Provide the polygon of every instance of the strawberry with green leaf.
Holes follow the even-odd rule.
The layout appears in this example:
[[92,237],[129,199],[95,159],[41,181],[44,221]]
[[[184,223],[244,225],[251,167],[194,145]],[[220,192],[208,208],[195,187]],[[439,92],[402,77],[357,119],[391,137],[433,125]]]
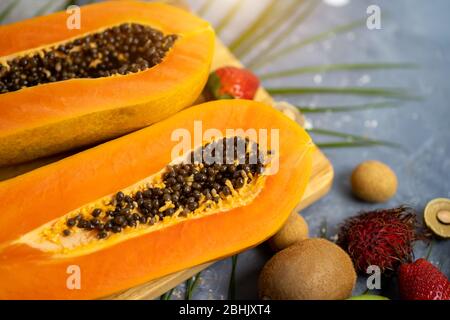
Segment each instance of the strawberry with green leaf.
[[229,66],[226,67],[223,67],[216,70],[210,74],[207,85],[207,89],[214,99],[220,100],[221,99],[246,99],[253,100],[260,85],[259,79],[250,71],[246,69]]

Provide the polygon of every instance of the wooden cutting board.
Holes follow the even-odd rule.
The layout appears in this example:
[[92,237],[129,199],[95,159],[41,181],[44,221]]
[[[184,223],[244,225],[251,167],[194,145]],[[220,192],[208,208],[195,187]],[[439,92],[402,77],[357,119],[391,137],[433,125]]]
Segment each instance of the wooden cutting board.
[[[196,274],[214,263],[213,261],[166,276],[116,294],[104,298],[109,299],[120,300],[125,299],[129,300],[148,299],[153,299],[158,297]],[[295,210],[296,212],[310,205],[325,195],[329,190],[332,184],[334,173],[333,168],[330,162],[317,147],[313,156],[313,164],[312,175],[308,186],[302,199]],[[212,66],[212,70],[222,66],[230,65],[237,66],[241,66],[241,64],[226,47],[217,39],[215,55]],[[255,100],[271,104],[274,102],[272,98],[264,89],[260,89]],[[180,0],[172,0],[171,3],[180,5]]]

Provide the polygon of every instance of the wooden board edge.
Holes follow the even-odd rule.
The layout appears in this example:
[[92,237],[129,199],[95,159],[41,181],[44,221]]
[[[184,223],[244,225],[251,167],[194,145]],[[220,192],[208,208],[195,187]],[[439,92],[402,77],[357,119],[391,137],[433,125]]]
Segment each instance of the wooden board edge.
[[130,289],[108,296],[102,300],[151,300],[159,297],[174,287],[192,277],[199,272],[205,269],[215,262],[210,262],[208,263],[202,264],[182,271],[170,274],[161,278],[150,281],[146,283]]

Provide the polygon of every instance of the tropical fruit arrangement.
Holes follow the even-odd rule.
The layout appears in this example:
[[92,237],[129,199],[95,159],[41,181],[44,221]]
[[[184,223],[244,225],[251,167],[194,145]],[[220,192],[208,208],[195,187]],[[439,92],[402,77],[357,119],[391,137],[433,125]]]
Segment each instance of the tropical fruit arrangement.
[[[293,121],[274,108],[251,100],[259,86],[259,79],[246,86],[248,75],[241,76],[240,91],[231,91],[229,70],[216,79],[214,93],[227,96],[226,100],[214,101],[181,110],[192,105],[201,93],[207,82],[214,49],[214,33],[209,24],[185,11],[167,5],[134,2],[105,2],[82,8],[83,24],[80,30],[72,31],[64,27],[66,14],[62,12],[0,27],[0,41],[11,45],[2,46],[0,64],[0,165],[11,165],[82,147],[98,145],[61,160],[0,183],[1,214],[0,219],[0,299],[35,299],[100,298],[180,270],[230,255],[261,243],[279,230],[302,196],[311,175],[312,142],[306,132]],[[172,137],[179,129],[193,137],[197,135],[195,122],[201,122],[203,131],[213,130],[223,135],[201,136],[174,156],[173,150],[181,143]],[[77,266],[82,272],[81,290],[69,290],[66,285],[68,266]],[[265,136],[248,135],[249,130],[270,132]]]
[[[261,299],[336,300],[389,300],[375,292],[353,296],[358,275],[364,277],[373,266],[386,283],[395,283],[401,299],[422,300],[450,300],[450,281],[427,257],[415,259],[414,242],[430,239],[432,232],[441,239],[450,238],[450,200],[442,198],[431,201],[425,210],[425,225],[420,224],[415,209],[402,205],[359,213],[342,222],[335,237],[323,236],[310,239],[308,222],[294,210],[302,198],[312,175],[314,154],[319,151],[303,127],[304,119],[297,108],[286,102],[276,102],[271,105],[255,101],[260,85],[260,79],[249,70],[229,64],[211,71],[216,42],[215,33],[209,23],[184,10],[166,4],[135,1],[107,1],[81,7],[83,21],[80,29],[66,28],[67,12],[61,12],[0,27],[0,181],[0,261],[0,299],[88,299],[103,298],[176,272],[233,255],[267,241],[273,255],[261,270],[258,282],[258,294]],[[370,203],[383,203],[395,197],[399,183],[394,170],[384,163],[370,160],[358,165],[349,177],[349,189],[357,199]],[[75,290],[69,286],[70,271],[74,266],[81,272],[81,285]]]

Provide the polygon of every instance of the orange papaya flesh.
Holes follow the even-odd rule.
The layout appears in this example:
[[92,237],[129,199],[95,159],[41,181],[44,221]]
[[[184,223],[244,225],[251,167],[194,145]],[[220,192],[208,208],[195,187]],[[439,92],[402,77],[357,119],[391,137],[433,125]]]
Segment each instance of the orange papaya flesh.
[[[0,27],[0,64],[0,93],[4,82],[11,81],[11,77],[18,78],[26,70],[31,74],[40,74],[40,84],[27,87],[24,83],[13,84],[21,87],[0,94],[0,166],[20,163],[66,151],[78,147],[92,144],[125,134],[161,120],[192,104],[200,94],[207,79],[214,49],[214,32],[208,23],[181,9],[159,3],[147,3],[136,1],[111,1],[81,7],[81,29],[70,29],[66,27],[67,14],[63,12],[31,19]],[[163,33],[164,37],[159,46],[165,48],[153,61],[142,62],[146,55],[144,50],[145,28],[148,34],[150,51]],[[120,30],[124,25],[128,36],[119,34],[119,41],[126,42],[125,38],[140,41],[137,45],[120,45],[120,53],[106,41],[114,37],[114,30]],[[36,73],[27,69],[30,63],[23,65],[22,57],[30,60],[32,56],[39,57],[37,61],[45,66],[46,59],[50,59],[46,68]],[[82,74],[69,65],[75,61],[85,66]],[[91,47],[95,44],[94,50],[104,54],[97,59],[92,58]],[[101,59],[106,55],[104,48],[115,57],[108,57],[113,67]],[[13,73],[9,65],[10,61],[16,61],[18,66]],[[51,78],[59,67],[58,79],[42,80],[47,77]],[[90,53],[92,60],[79,54],[79,50]],[[83,51],[77,42],[90,37],[89,44],[82,42]],[[56,57],[48,58],[45,53],[56,50]],[[36,79],[32,77],[27,83],[36,84]],[[72,55],[69,63],[65,63],[67,55]],[[98,34],[104,34],[103,39],[98,40]],[[119,70],[125,64],[129,69]]]
[[[0,299],[18,298],[33,299],[98,298],[189,267],[230,255],[261,243],[280,228],[302,196],[310,177],[313,146],[309,136],[295,123],[271,107],[252,101],[231,100],[211,102],[187,109],[170,118],[147,128],[6,181],[0,183]],[[233,165],[244,170],[235,175],[223,171],[224,180],[219,192],[215,193],[213,185],[201,176],[211,163],[193,163],[199,172],[182,173],[186,179],[183,183],[193,188],[196,181],[209,190],[213,200],[202,194],[194,207],[184,213],[183,204],[166,216],[166,210],[174,208],[175,200],[163,197],[164,203],[157,213],[144,223],[124,227],[119,233],[108,232],[106,237],[99,239],[99,230],[75,226],[68,228],[67,220],[81,214],[84,220],[90,220],[95,209],[103,211],[97,217],[103,222],[107,221],[106,212],[112,210],[128,196],[136,197],[138,191],[144,192],[151,187],[154,195],[155,189],[174,188],[172,177],[178,180],[180,159],[189,159],[191,152],[230,140],[247,141],[248,145],[254,145],[254,139],[245,134],[249,129],[279,131],[279,140],[269,134],[263,144],[258,137],[257,151],[265,157],[264,165],[256,163],[247,170],[236,162],[225,165],[226,170]],[[173,132],[182,127],[195,137],[194,122],[198,120],[202,121],[203,130],[214,128],[223,133],[225,138],[210,138],[193,144],[191,150],[173,161],[172,152],[179,142],[173,140]],[[72,266],[80,267],[81,289],[73,290],[67,287],[68,270]],[[226,129],[243,129],[238,134],[229,136]],[[69,235],[63,235],[65,229],[71,230]],[[268,174],[275,166],[278,170]]]

